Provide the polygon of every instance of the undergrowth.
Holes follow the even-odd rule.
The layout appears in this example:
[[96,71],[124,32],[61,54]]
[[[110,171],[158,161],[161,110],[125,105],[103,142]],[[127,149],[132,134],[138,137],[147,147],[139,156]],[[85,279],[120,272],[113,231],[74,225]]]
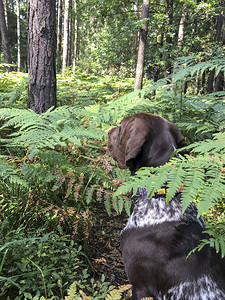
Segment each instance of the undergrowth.
[[[208,221],[208,231],[211,235],[210,240],[201,241],[198,250],[208,243],[216,248],[224,256],[225,252],[224,233],[224,173],[225,146],[224,125],[225,119],[224,92],[207,95],[183,93],[185,83],[189,82],[190,87],[197,72],[199,77],[206,69],[217,68],[217,72],[224,70],[224,61],[215,60],[205,63],[196,63],[196,58],[191,57],[178,60],[175,72],[169,77],[155,83],[146,81],[143,90],[131,93],[132,80],[121,80],[117,78],[90,76],[81,73],[58,75],[58,101],[61,106],[54,110],[51,109],[42,115],[37,115],[32,111],[23,108],[27,100],[25,88],[29,79],[19,74],[20,81],[0,74],[4,85],[0,92],[1,101],[0,178],[0,228],[1,232],[0,247],[0,281],[1,297],[7,297],[10,293],[19,299],[37,299],[41,297],[59,299],[67,295],[67,299],[123,299],[123,294],[129,287],[113,287],[104,276],[98,279],[87,256],[89,238],[97,235],[95,227],[99,220],[99,210],[104,206],[109,216],[113,209],[119,214],[124,210],[129,216],[131,201],[130,194],[135,193],[138,187],[146,187],[150,195],[168,180],[167,202],[171,200],[179,185],[183,184],[182,202],[184,209],[194,200],[198,204],[199,215],[203,213]],[[106,152],[107,133],[110,128],[117,126],[124,117],[139,112],[148,112],[158,114],[177,124],[190,144],[191,155],[179,160],[174,158],[164,166],[157,168],[140,170],[136,177],[130,177],[128,170],[119,170]]]

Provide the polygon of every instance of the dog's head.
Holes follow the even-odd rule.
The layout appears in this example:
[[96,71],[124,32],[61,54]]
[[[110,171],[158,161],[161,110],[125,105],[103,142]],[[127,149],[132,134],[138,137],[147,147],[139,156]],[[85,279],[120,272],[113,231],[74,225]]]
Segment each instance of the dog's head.
[[121,121],[121,126],[111,129],[108,134],[108,149],[110,154],[118,163],[118,167],[122,169],[129,168],[133,175],[139,168],[144,167],[152,166],[154,167],[162,165],[168,162],[174,150],[183,147],[187,145],[183,136],[176,125],[157,115],[143,113],[139,113],[125,118]]

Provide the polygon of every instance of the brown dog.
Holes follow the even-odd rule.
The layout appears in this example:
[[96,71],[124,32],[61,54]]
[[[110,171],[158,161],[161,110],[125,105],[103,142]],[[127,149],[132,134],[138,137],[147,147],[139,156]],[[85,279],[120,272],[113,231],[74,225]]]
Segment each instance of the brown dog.
[[[212,248],[205,246],[202,251],[196,252],[186,261],[187,254],[199,244],[200,240],[208,237],[203,232],[205,228],[203,218],[197,218],[197,210],[195,204],[191,204],[183,214],[180,201],[181,195],[179,191],[167,206],[164,194],[154,195],[151,199],[144,193],[139,196],[136,206],[121,234],[121,246],[126,272],[129,280],[133,287],[133,294],[131,299],[136,300],[145,297],[154,297],[154,299],[193,300],[220,300],[225,299],[225,260]],[[186,142],[176,125],[159,116],[145,113],[140,113],[121,120],[121,126],[109,130],[108,147],[110,155],[117,161],[120,168],[129,168],[133,176],[140,167],[154,167],[162,165],[168,162],[174,150],[185,146]]]

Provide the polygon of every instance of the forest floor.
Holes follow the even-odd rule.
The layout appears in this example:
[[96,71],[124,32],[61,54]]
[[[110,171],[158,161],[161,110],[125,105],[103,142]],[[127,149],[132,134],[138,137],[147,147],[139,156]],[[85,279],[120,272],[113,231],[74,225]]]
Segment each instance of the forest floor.
[[124,227],[127,221],[128,217],[125,212],[119,215],[113,211],[109,217],[104,208],[103,208],[101,212],[99,217],[101,221],[97,229],[98,233],[91,237],[88,246],[88,255],[93,267],[96,272],[96,277],[101,277],[102,273],[108,282],[113,285],[117,287],[121,285],[128,284],[120,248],[120,232]]

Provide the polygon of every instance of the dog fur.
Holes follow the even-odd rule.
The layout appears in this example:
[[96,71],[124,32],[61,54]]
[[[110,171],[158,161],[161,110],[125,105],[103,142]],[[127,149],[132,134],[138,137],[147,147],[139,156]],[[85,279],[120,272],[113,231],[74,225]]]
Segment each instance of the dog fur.
[[[178,193],[167,206],[164,195],[158,197],[154,196],[150,199],[145,195],[140,195],[135,208],[121,234],[121,249],[125,267],[128,278],[133,287],[132,300],[139,300],[144,297],[151,297],[162,300],[220,300],[225,299],[225,259],[222,259],[220,253],[216,253],[215,249],[205,246],[200,252],[196,252],[186,259],[189,252],[199,244],[200,240],[208,237],[204,232],[205,226],[202,217],[197,218],[197,209],[194,203],[189,206],[183,215],[180,200],[182,194]],[[128,117],[122,120],[121,126],[111,129],[108,136],[108,149],[110,154],[118,163],[119,168],[129,168],[133,176],[140,167],[160,166],[168,162],[174,150],[181,148],[187,145],[183,136],[176,125],[159,116],[145,113],[140,113]],[[184,149],[183,153],[187,153]]]

